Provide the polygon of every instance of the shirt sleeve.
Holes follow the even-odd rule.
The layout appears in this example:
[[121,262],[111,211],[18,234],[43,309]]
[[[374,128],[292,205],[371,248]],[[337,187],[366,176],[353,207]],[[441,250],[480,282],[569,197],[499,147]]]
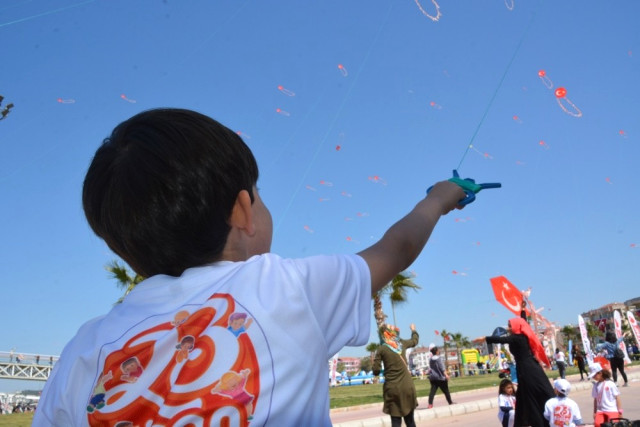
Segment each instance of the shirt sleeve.
[[294,260],[297,270],[301,274],[309,304],[320,329],[326,338],[328,358],[345,346],[356,346],[365,344],[369,340],[372,304],[370,271],[364,259],[357,255],[336,255],[332,256],[317,256]]

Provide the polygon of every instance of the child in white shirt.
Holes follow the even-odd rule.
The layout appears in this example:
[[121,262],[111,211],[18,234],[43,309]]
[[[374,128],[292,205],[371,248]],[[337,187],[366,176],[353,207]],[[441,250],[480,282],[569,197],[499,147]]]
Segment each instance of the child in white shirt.
[[500,383],[499,388],[499,397],[498,402],[499,408],[498,417],[503,427],[513,427],[515,418],[515,404],[516,406],[515,389],[511,380],[507,379],[503,379]]
[[550,426],[567,426],[571,427],[584,425],[579,407],[576,402],[568,397],[571,386],[567,380],[561,378],[554,381],[554,389],[556,393],[556,397],[549,399],[545,405],[544,416],[549,422]]
[[595,381],[592,391],[592,396],[594,399],[594,423],[595,427],[600,427],[601,424],[613,418],[617,418],[622,417],[623,411],[620,398],[620,393],[615,383],[611,379],[611,372],[605,369],[598,363],[593,363],[590,367],[590,371],[589,378]]

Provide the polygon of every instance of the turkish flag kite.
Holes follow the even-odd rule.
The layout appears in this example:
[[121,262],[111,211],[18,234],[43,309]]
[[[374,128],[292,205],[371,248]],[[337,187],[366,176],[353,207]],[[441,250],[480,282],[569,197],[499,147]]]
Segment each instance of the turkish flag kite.
[[499,276],[490,279],[491,284],[496,300],[506,307],[506,308],[517,316],[520,316],[521,308],[521,304],[523,300],[522,292],[505,277],[503,276]]

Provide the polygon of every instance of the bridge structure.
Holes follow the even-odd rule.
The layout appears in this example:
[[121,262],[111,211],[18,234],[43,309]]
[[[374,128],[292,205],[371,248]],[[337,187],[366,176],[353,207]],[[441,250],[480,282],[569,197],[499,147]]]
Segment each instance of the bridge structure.
[[55,363],[59,360],[59,356],[55,355],[47,355],[23,353],[17,353],[14,351],[0,351],[0,379],[7,379],[29,380],[40,381],[46,381],[48,378]]

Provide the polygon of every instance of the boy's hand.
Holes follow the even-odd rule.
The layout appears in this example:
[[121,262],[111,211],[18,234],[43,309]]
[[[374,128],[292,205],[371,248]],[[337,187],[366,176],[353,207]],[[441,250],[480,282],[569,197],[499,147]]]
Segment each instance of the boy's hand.
[[442,181],[435,184],[430,190],[427,195],[427,200],[432,200],[437,203],[440,203],[442,215],[444,215],[456,208],[460,209],[464,208],[458,203],[466,197],[464,190],[458,185],[449,181]]
[[415,331],[416,327],[415,329],[415,325],[413,322],[410,326],[411,331]]

